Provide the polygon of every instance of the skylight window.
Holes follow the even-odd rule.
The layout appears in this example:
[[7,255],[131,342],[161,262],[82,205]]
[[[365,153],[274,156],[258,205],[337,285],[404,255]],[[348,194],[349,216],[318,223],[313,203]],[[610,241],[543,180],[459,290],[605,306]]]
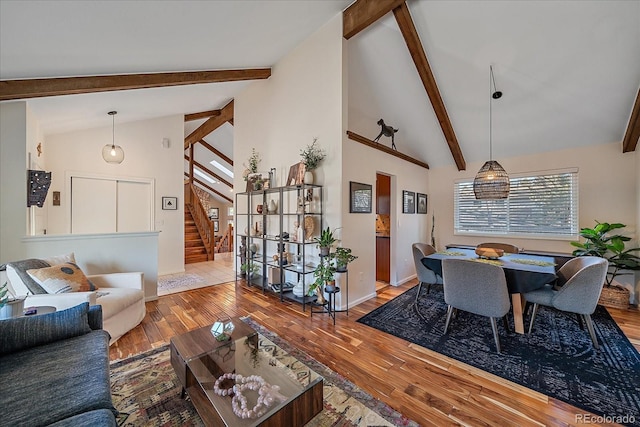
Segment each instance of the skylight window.
[[194,167],[194,173],[205,180],[212,184],[216,183],[216,181],[214,180],[206,174]]
[[227,175],[232,178],[234,177],[233,172],[215,160],[213,160],[209,163]]

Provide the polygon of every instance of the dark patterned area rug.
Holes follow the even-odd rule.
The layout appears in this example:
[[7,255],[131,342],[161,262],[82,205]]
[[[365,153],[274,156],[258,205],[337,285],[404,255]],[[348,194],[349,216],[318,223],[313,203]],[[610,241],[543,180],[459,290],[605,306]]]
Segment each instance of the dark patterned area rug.
[[[119,412],[118,426],[193,427],[203,426],[203,422],[189,400],[180,398],[181,386],[171,366],[168,345],[111,364],[111,388],[114,405]],[[296,365],[302,362],[317,373],[324,377],[324,410],[306,425],[308,427],[418,426],[415,422],[408,419],[382,402],[374,398],[343,377],[301,351],[294,348],[270,331],[250,319],[244,321],[268,339],[260,343],[260,349],[273,355],[273,343],[287,352]]]
[[540,306],[532,335],[514,333],[511,315],[510,333],[505,332],[502,322],[498,322],[503,354],[496,353],[489,319],[460,311],[452,321],[447,335],[443,335],[447,307],[444,301],[442,287],[432,287],[429,295],[423,290],[417,305],[413,306],[417,290],[417,286],[361,318],[359,322],[424,347],[601,416],[626,417],[616,419],[630,425],[640,425],[640,356],[603,306],[598,306],[592,317],[598,339],[601,346],[599,351],[594,350],[588,332],[580,329],[576,316]]

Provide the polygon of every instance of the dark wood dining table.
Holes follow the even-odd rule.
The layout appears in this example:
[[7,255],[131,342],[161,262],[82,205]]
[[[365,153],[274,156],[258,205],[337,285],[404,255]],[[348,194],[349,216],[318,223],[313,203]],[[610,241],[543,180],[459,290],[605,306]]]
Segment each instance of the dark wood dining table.
[[508,290],[511,296],[514,320],[514,328],[517,333],[524,333],[523,308],[524,304],[523,293],[542,288],[545,284],[554,282],[556,277],[554,257],[520,254],[506,254],[495,260],[484,260],[477,255],[474,250],[453,248],[453,249],[432,254],[422,259],[422,264],[442,277],[442,259],[466,259],[479,262],[489,262],[502,268],[505,274]]

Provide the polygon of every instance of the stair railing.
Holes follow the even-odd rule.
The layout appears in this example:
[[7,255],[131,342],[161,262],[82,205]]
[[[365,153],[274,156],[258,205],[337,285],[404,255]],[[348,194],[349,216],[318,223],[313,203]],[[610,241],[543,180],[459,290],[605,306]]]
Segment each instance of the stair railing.
[[207,258],[209,261],[214,260],[215,242],[214,223],[209,219],[208,214],[196,192],[193,184],[188,184],[188,197],[186,197],[186,203],[191,213],[201,238],[204,244],[207,254]]
[[229,252],[231,247],[233,246],[233,225],[229,224],[229,227],[216,246],[216,252],[220,253],[223,247],[224,249],[225,247],[225,252]]

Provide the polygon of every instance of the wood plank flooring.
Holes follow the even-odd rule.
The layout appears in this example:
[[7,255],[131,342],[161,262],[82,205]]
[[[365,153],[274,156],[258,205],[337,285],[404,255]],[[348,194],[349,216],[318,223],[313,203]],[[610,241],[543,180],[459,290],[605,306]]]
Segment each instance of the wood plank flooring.
[[[286,302],[282,303],[273,295],[264,295],[258,290],[233,282],[161,297],[156,301],[147,303],[147,314],[141,325],[122,337],[110,348],[110,359],[115,360],[167,344],[172,336],[213,323],[219,315],[248,316],[355,383],[360,387],[422,425],[461,425],[484,426],[506,425],[529,426],[554,425],[577,425],[576,414],[583,414],[582,410],[410,343],[357,323],[357,319],[400,294],[416,284],[415,280],[401,286],[384,288],[376,298],[349,309],[349,316],[339,312],[335,327],[328,316],[303,312],[300,305]],[[609,309],[610,313],[636,348],[640,350],[640,313],[637,309],[621,310]]]

